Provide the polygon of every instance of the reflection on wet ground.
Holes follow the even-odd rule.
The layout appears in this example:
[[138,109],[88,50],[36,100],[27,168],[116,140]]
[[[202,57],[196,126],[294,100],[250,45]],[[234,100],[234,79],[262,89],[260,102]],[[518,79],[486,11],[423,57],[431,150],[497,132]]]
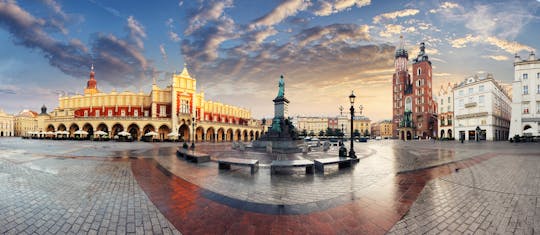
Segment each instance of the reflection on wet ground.
[[[62,159],[66,158],[95,160],[106,159],[123,162],[130,162],[134,177],[149,198],[176,228],[191,233],[249,233],[274,231],[279,232],[298,231],[308,233],[385,233],[408,211],[428,181],[444,175],[452,175],[456,169],[463,169],[483,162],[488,159],[517,151],[527,154],[540,153],[538,146],[527,148],[507,143],[467,143],[420,141],[409,142],[395,141],[377,141],[355,144],[355,150],[361,159],[359,164],[349,169],[332,168],[323,174],[306,175],[301,171],[294,171],[289,174],[271,175],[266,165],[280,155],[255,152],[233,150],[229,143],[197,143],[197,150],[210,154],[214,160],[225,157],[236,157],[258,159],[263,165],[256,174],[250,175],[249,168],[235,167],[231,170],[219,170],[216,163],[192,164],[176,157],[175,151],[180,145],[176,143],[133,143],[46,141],[4,138],[0,140],[0,159],[48,174],[58,174],[58,169],[63,167]],[[326,152],[319,151],[306,154],[291,154],[284,157],[291,159],[313,159],[337,156],[337,149]],[[211,221],[217,226],[208,226],[206,221]]]

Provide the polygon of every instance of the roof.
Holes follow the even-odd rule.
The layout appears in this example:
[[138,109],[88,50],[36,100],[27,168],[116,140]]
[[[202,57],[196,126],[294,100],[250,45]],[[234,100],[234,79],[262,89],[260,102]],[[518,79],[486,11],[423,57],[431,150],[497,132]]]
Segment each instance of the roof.
[[24,110],[23,110],[18,114],[16,115],[19,117],[34,117],[38,116],[38,113],[37,112],[26,109]]

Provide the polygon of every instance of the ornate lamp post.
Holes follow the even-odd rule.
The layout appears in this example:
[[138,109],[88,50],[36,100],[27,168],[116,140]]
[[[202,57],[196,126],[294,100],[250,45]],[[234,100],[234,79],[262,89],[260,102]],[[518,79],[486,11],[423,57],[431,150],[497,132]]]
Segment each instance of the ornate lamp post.
[[349,97],[349,98],[351,106],[350,108],[351,118],[351,129],[350,134],[351,132],[350,146],[349,157],[355,159],[357,158],[354,151],[354,146],[353,139],[354,141],[353,133],[353,129],[354,111],[355,113],[354,106],[354,102],[356,95],[355,97],[353,91]]
[[192,117],[192,134],[193,132],[192,137],[193,135],[191,147],[193,150],[195,147],[195,142],[194,144],[195,138],[195,117]]

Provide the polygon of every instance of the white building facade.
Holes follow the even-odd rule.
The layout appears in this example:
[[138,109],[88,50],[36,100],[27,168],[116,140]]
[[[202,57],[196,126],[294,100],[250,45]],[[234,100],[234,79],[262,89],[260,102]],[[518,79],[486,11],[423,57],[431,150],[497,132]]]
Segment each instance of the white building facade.
[[15,135],[14,130],[14,120],[15,120],[13,115],[10,115],[6,113],[2,110],[0,108],[0,137],[9,136],[13,136]]
[[540,136],[540,59],[535,59],[535,54],[531,52],[527,60],[523,60],[516,54],[514,65],[515,73],[514,80],[512,84],[512,114],[509,137],[511,138],[516,135],[523,136]]
[[507,140],[509,135],[510,118],[511,110],[511,101],[507,91],[496,81],[490,73],[486,75],[477,75],[467,78],[455,87],[453,92],[454,100],[454,109],[455,121],[454,126],[456,140]]
[[448,82],[447,86],[442,85],[439,91],[437,98],[436,98],[438,110],[438,135],[437,135],[439,139],[448,138],[446,139],[451,139],[455,138],[455,134],[453,122],[454,114],[454,100],[453,91],[454,85]]

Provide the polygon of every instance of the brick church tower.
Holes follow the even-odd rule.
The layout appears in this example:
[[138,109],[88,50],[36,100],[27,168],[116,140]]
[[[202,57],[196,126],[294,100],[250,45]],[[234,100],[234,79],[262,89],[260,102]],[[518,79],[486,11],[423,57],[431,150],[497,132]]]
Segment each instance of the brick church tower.
[[393,136],[401,139],[408,140],[417,137],[421,138],[436,137],[437,129],[436,103],[433,99],[432,86],[432,69],[431,62],[425,52],[425,45],[422,41],[420,45],[420,51],[417,58],[413,59],[412,72],[412,81],[408,69],[408,52],[404,49],[403,42],[401,38],[401,43],[395,54],[395,72],[393,76],[393,118],[392,122],[394,131]]

